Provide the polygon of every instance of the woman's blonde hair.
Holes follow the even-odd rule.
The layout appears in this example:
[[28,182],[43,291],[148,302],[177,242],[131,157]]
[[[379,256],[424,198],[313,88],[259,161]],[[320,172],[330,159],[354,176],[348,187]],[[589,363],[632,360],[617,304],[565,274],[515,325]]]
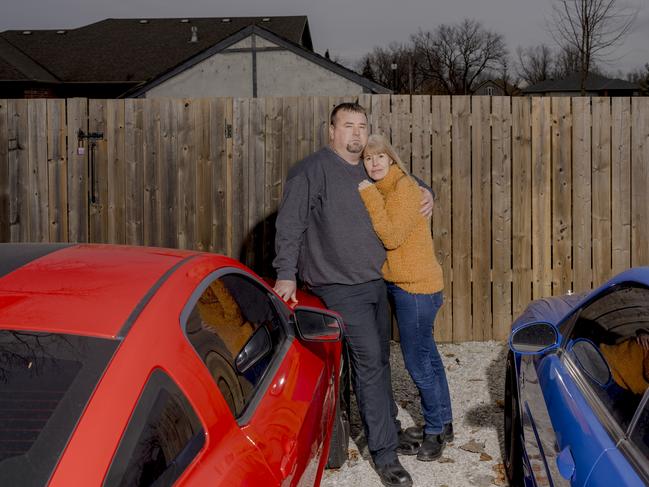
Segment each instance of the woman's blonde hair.
[[363,151],[363,160],[367,155],[371,155],[383,153],[389,156],[399,168],[403,171],[405,175],[409,176],[409,171],[398,155],[395,150],[386,137],[378,134],[373,134],[369,136],[368,141]]

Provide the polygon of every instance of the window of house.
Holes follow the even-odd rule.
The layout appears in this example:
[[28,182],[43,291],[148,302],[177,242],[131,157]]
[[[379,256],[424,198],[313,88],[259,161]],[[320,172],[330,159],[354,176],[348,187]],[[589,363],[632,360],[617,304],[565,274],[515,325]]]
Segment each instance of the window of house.
[[171,486],[196,456],[205,443],[205,435],[202,426],[190,404],[176,384],[162,370],[155,370],[147,382],[131,417],[104,482],[104,486],[145,486],[154,485],[158,487]]
[[639,404],[649,384],[649,290],[642,287],[622,286],[590,303],[580,312],[567,338],[566,347],[566,355],[579,371],[588,387],[624,431],[629,427]]
[[[286,337],[285,328],[269,293],[263,286],[242,274],[233,273],[207,280],[199,289],[200,293],[187,317],[185,328],[188,339],[209,370],[216,384],[235,417],[239,418],[250,403],[263,380],[266,376]],[[266,334],[270,341],[270,349],[245,372],[238,372],[235,362],[244,347],[255,334]]]
[[493,96],[494,92],[494,91],[493,87],[487,87],[486,90],[486,94],[489,96]]

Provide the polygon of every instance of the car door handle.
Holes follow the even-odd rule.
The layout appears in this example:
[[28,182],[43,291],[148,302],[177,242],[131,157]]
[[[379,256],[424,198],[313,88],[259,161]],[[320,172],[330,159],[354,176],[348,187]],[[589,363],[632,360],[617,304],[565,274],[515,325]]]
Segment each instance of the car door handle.
[[561,476],[568,480],[572,479],[574,475],[575,471],[575,464],[573,456],[570,447],[566,446],[559,454],[556,461],[559,472]]

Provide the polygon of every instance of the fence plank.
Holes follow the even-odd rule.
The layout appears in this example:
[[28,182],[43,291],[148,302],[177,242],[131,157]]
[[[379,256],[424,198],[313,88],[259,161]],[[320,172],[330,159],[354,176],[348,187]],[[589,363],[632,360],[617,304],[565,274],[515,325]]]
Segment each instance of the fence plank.
[[176,119],[178,123],[178,143],[177,147],[178,169],[178,185],[177,189],[179,205],[177,235],[179,248],[196,249],[196,148],[194,143],[195,139],[194,110],[194,100],[188,99],[177,100],[175,106],[177,112]]
[[389,138],[391,133],[390,118],[390,103],[391,95],[376,95],[372,97],[370,123],[370,132],[383,135]]
[[572,182],[571,145],[563,142],[570,137],[572,121],[571,108],[571,100],[567,97],[552,98],[552,181],[553,194],[552,203],[553,225],[553,246],[552,251],[553,273],[553,294],[564,294],[572,289],[572,206],[571,198]]
[[211,221],[210,251],[220,253],[230,253],[228,234],[228,176],[229,156],[228,147],[227,128],[232,112],[232,99],[219,98],[210,100],[209,107],[210,127],[211,125],[209,147],[212,164],[212,172]]
[[65,242],[68,238],[68,224],[67,173],[66,121],[66,111],[65,100],[53,100],[47,100],[47,148],[49,200],[49,208],[48,223],[49,229],[48,242]]
[[591,224],[591,132],[590,98],[586,97],[573,98],[573,221],[573,279],[575,291],[581,292],[592,288],[591,253],[591,241],[592,237]]
[[[265,210],[264,206],[265,186],[265,131],[266,105],[264,99],[258,98],[250,100],[249,156],[248,186],[249,190],[247,205],[248,209],[248,229],[246,237],[246,263],[260,275],[268,275],[266,263],[262,260],[263,248]],[[302,127],[301,137],[307,137],[301,142],[303,151],[309,151],[312,143],[310,137],[304,134],[313,133],[312,121],[313,117],[312,110],[307,110],[299,115],[307,119],[299,121],[309,128]],[[310,99],[300,98],[301,102],[306,104]],[[307,104],[312,107],[312,103]]]
[[531,102],[530,98],[514,97],[512,101],[512,242],[513,290],[512,294],[513,302],[512,309],[514,317],[520,314],[532,298],[532,178],[532,159]]
[[140,245],[144,243],[143,215],[144,207],[144,175],[145,155],[144,116],[143,111],[144,99],[126,99],[124,106],[124,127],[125,180],[125,242],[131,245]]
[[156,246],[162,246],[162,220],[161,183],[159,176],[164,174],[162,168],[164,164],[161,152],[162,147],[161,132],[161,122],[160,99],[147,100],[143,107],[144,133],[144,161],[143,174],[144,182],[143,237],[145,245]]
[[412,97],[412,172],[426,183],[430,185],[432,180],[431,175],[431,96],[421,96],[417,95]]
[[408,169],[411,169],[411,122],[410,99],[409,95],[392,95],[391,126],[391,134],[392,144],[396,152],[402,160]]
[[161,210],[160,225],[160,244],[165,247],[178,247],[177,233],[178,225],[178,210],[179,206],[178,191],[177,124],[175,105],[177,101],[169,99],[160,99],[160,144],[159,151],[161,158],[156,178],[159,183],[159,193]]
[[106,163],[107,183],[106,187],[107,195],[107,216],[108,230],[107,241],[111,243],[122,244],[126,243],[126,174],[125,151],[125,125],[124,100],[106,100],[106,131],[105,138],[107,142],[107,159]]
[[511,112],[511,97],[492,97],[492,134],[491,138],[492,156],[492,208],[491,219],[492,223],[493,255],[493,292],[492,296],[493,308],[493,338],[500,341],[508,337],[512,319],[512,271],[511,266],[512,244],[511,233],[512,229],[511,198],[512,187],[511,176],[512,167],[511,138],[512,123]]
[[466,143],[471,139],[470,114],[470,98],[466,96],[452,97],[452,212],[453,232],[452,236],[453,244],[452,254],[453,276],[453,341],[464,341],[472,339],[471,290],[471,192],[467,190],[471,185],[471,155],[470,144]]
[[[330,107],[328,97],[324,97],[313,97],[314,111],[314,123],[313,127],[314,133],[314,144],[313,149],[315,152],[329,143],[329,138],[330,114],[332,107]],[[282,98],[277,98],[271,105],[281,107],[282,103]],[[273,115],[281,118],[281,113]],[[271,127],[275,127],[273,124]]]
[[[275,223],[282,196],[282,187],[283,183],[281,167],[282,151],[283,103],[282,98],[266,98],[266,129],[265,162],[264,175],[265,179],[264,196],[264,208],[266,216],[264,232],[265,238],[263,253],[263,259],[267,266],[265,274],[274,275],[272,268],[272,260],[275,255],[274,247],[275,233]],[[320,117],[328,111],[328,98],[319,97],[315,111]],[[323,125],[316,123],[314,128],[318,133]],[[325,121],[324,127],[329,126]],[[327,121],[328,114],[325,118]]]
[[551,295],[552,276],[551,257],[551,152],[551,102],[550,98],[536,97],[532,99],[532,224],[533,289],[533,294],[535,298]]
[[196,190],[195,194],[196,220],[196,236],[195,249],[202,251],[210,250],[211,230],[211,198],[217,196],[212,194],[212,169],[213,162],[210,157],[210,106],[207,99],[196,99],[193,103],[194,140],[196,163]]
[[29,170],[28,117],[27,108],[29,100],[8,100],[8,144],[9,190],[10,194],[9,205],[10,238],[11,242],[27,242],[29,235],[29,193],[28,174]]
[[9,168],[9,148],[8,125],[8,104],[6,99],[0,99],[0,242],[10,242],[9,198],[10,199],[9,183],[10,179]]
[[447,96],[433,96],[431,100],[432,172],[432,187],[436,194],[436,198],[434,207],[432,228],[437,258],[442,268],[444,277],[444,304],[439,311],[435,327],[435,338],[440,341],[449,342],[453,340],[453,287],[452,270],[453,256],[452,224],[451,159],[452,153],[451,130],[451,98]]
[[631,187],[631,166],[630,162],[631,154],[631,99],[627,97],[613,97],[612,102],[612,165],[613,169],[611,177],[612,190],[611,194],[612,226],[612,273],[618,273],[629,268],[631,264],[631,207],[630,203]]
[[78,139],[79,131],[88,132],[88,101],[83,98],[67,99],[67,153],[68,169],[67,180],[68,202],[68,241],[73,242],[87,242],[89,235],[89,186],[88,181],[89,147],[85,141]]
[[30,197],[29,202],[29,242],[44,242],[49,240],[48,215],[48,202],[49,198],[48,187],[47,138],[47,104],[45,99],[29,99],[28,104],[28,138],[29,150],[28,163],[29,171],[28,180]]
[[[232,239],[233,257],[239,260],[245,260],[244,238],[248,230],[248,201],[250,192],[248,175],[249,165],[249,143],[250,99],[240,99],[234,99],[233,110],[233,148],[232,171],[232,186],[238,190],[231,192],[232,212]],[[295,110],[295,104],[291,107]]]
[[314,130],[313,126],[314,116],[314,106],[312,97],[301,96],[297,98],[297,133],[298,137],[297,144],[297,160],[300,160],[306,157],[313,152],[313,148]]
[[611,106],[609,98],[595,97],[592,100],[592,237],[592,252],[593,286],[599,286],[611,277],[611,202]]
[[89,100],[89,121],[88,128],[91,133],[102,133],[103,137],[96,141],[88,141],[88,149],[90,161],[90,174],[89,178],[90,190],[89,221],[89,242],[108,243],[108,143],[107,139],[109,135],[107,131],[107,100]]
[[649,187],[649,139],[649,97],[633,97],[632,102],[633,121],[632,126],[632,157],[631,164],[632,174],[631,178],[632,184],[632,223],[631,227],[632,247],[631,253],[633,266],[648,265],[649,261],[649,212],[649,199],[646,194]]
[[472,223],[471,227],[472,237],[472,279],[473,283],[472,306],[473,331],[472,336],[474,340],[488,340],[492,338],[492,326],[491,259],[491,143],[490,120],[490,97],[481,96],[472,98],[472,131],[471,200],[472,208],[471,215]]

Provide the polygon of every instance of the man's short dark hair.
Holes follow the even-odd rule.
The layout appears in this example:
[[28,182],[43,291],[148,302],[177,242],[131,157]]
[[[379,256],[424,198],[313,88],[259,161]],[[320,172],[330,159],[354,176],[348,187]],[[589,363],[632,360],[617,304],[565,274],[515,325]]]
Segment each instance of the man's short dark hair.
[[334,108],[331,113],[330,118],[330,124],[335,125],[336,114],[340,111],[344,111],[358,113],[362,113],[367,119],[367,113],[364,107],[359,104],[355,102],[344,102],[346,103],[341,103]]

